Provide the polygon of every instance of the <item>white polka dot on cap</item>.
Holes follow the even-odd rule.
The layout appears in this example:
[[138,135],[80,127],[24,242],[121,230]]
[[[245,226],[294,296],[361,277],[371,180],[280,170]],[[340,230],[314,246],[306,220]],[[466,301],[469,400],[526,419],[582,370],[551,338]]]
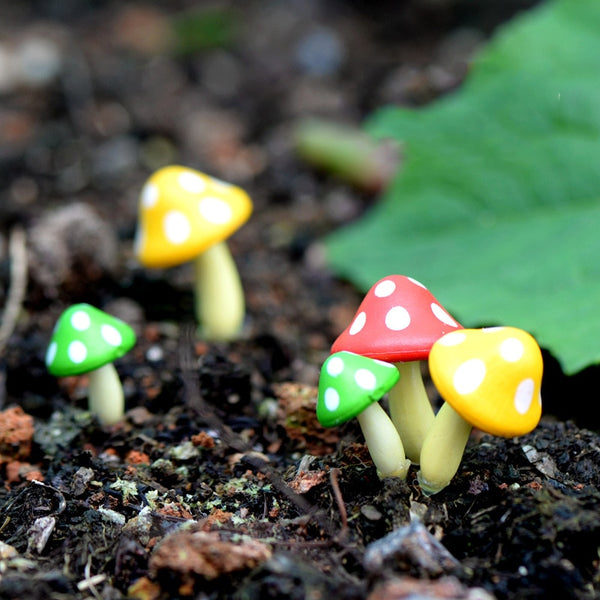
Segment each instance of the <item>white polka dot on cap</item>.
[[374,295],[380,298],[387,297],[392,295],[396,288],[396,284],[391,280],[383,280],[377,284],[374,290]]
[[185,214],[175,210],[167,213],[164,218],[163,225],[165,236],[172,244],[182,244],[190,237],[192,229],[191,225]]
[[510,337],[502,341],[500,345],[500,354],[503,359],[509,362],[516,362],[520,360],[524,354],[525,350],[522,342],[514,337]]
[[67,353],[69,358],[73,363],[78,364],[82,363],[86,359],[88,352],[86,346],[80,340],[75,340],[70,343],[68,347]]
[[458,345],[462,343],[467,339],[467,335],[462,331],[455,331],[445,335],[437,340],[437,343],[444,346],[453,346]]
[[385,320],[385,324],[388,329],[395,331],[400,331],[405,329],[411,324],[411,318],[409,312],[403,306],[394,306],[386,313]]
[[377,383],[375,376],[370,370],[363,368],[357,370],[354,377],[356,382],[359,387],[365,390],[370,391],[374,390]]
[[338,356],[332,356],[327,362],[326,369],[327,373],[331,376],[336,377],[342,373],[344,369],[344,362],[342,358]]
[[201,193],[205,191],[206,187],[206,181],[199,175],[189,171],[183,171],[179,176],[178,181],[180,186],[186,191],[192,193]]
[[86,311],[82,310],[78,310],[71,315],[71,326],[78,331],[85,331],[90,327],[91,321],[90,317]]
[[435,303],[431,303],[430,307],[432,312],[437,319],[441,322],[447,325],[454,327],[458,327],[458,325],[454,319],[439,305]]
[[466,361],[457,367],[453,377],[453,384],[456,391],[462,395],[466,395],[475,391],[485,379],[486,371],[486,366],[484,361],[478,358],[474,358]]
[[58,346],[56,342],[52,342],[49,346],[46,353],[45,360],[47,366],[52,365],[56,357],[57,351]]
[[228,203],[218,197],[208,196],[203,198],[199,201],[198,208],[201,215],[208,221],[215,224],[227,224],[232,218],[232,210]]
[[349,335],[355,335],[361,331],[365,327],[367,317],[365,312],[360,312],[355,318],[352,323],[349,329]]
[[339,406],[340,402],[340,397],[338,391],[330,387],[325,390],[324,395],[324,405],[328,411],[333,412],[337,410]]
[[122,336],[116,328],[111,325],[107,324],[102,324],[100,331],[102,337],[108,344],[112,346],[117,347],[121,344],[122,340]]
[[143,188],[140,197],[141,206],[147,209],[154,207],[157,203],[159,198],[159,192],[158,187],[151,183],[146,183]]
[[414,284],[424,289],[427,289],[426,286],[419,281],[411,277],[408,277],[406,278]]
[[535,386],[534,381],[528,378],[520,382],[515,393],[514,402],[515,409],[519,414],[523,415],[527,413],[531,405],[533,398]]

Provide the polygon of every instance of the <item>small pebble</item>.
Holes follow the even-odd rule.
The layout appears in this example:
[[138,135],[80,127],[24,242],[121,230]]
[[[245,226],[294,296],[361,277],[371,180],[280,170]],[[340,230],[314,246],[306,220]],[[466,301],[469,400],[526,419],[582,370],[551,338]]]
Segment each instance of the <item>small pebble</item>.
[[376,521],[382,518],[382,513],[373,506],[371,505],[363,505],[360,510],[361,514],[369,520]]
[[157,362],[162,360],[164,356],[164,353],[161,347],[156,345],[152,345],[154,346],[149,347],[146,353],[146,359],[150,362]]
[[324,27],[318,27],[300,40],[296,48],[296,60],[300,67],[308,74],[322,77],[335,74],[340,69],[344,62],[345,56],[345,49],[341,40],[334,30]]

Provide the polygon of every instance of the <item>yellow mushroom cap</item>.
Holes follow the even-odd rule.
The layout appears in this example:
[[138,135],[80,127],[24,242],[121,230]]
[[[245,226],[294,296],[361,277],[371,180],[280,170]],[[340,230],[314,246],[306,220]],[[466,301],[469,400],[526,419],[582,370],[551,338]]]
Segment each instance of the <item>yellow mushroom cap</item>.
[[138,227],[136,233],[134,249],[138,260],[145,266],[155,268],[166,268],[191,260],[213,245],[226,239],[247,221],[252,211],[252,203],[245,191],[238,187],[211,177],[192,169],[180,166],[167,166],[154,173],[145,184],[140,194]]
[[429,368],[432,379],[441,396],[467,421],[481,430],[498,436],[511,437],[525,434],[534,429],[541,418],[541,384],[543,369],[543,361],[540,349],[536,341],[529,333],[515,327],[495,327],[480,329],[464,329],[451,332],[438,339],[434,344],[429,356]]

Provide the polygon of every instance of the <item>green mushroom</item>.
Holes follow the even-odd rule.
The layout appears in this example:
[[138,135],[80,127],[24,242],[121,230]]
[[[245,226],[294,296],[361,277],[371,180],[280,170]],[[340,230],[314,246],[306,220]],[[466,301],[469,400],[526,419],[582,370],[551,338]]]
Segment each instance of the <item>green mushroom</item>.
[[398,381],[399,373],[393,364],[366,357],[347,351],[340,351],[329,356],[322,366],[319,382],[318,402],[316,411],[319,422],[325,427],[334,427],[356,417],[359,423],[371,456],[380,478],[393,477],[406,478],[410,462],[406,457],[403,445],[397,430],[388,415],[378,402]]
[[63,312],[56,323],[46,354],[45,360],[48,371],[58,377],[89,374],[88,401],[89,410],[97,416],[102,424],[112,424],[120,420],[124,413],[124,394],[122,385],[113,362],[125,354],[134,346],[136,339],[133,329],[123,321],[88,304],[82,303],[73,305]]

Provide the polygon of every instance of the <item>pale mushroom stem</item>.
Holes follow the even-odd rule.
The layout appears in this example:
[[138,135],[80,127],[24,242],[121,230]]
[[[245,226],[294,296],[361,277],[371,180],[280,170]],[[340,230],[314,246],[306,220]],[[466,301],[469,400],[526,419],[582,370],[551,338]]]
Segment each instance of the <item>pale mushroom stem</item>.
[[422,444],[434,420],[435,415],[422,378],[420,362],[416,361],[395,363],[400,373],[400,379],[388,393],[390,414],[393,422],[402,440],[407,457],[415,464],[419,464]]
[[395,428],[388,415],[378,403],[374,402],[361,413],[357,417],[369,451],[377,470],[378,476],[382,479],[386,477],[398,477],[405,480],[411,462],[406,459],[402,442]]
[[460,416],[449,403],[444,403],[436,416],[422,447],[421,454],[420,470],[418,474],[418,479],[422,490],[425,495],[433,495],[445,488],[450,482],[458,470],[473,426]]
[[226,243],[220,242],[210,247],[195,259],[195,272],[196,278],[195,301],[196,315],[204,338],[211,341],[228,341],[234,339],[240,332],[245,314],[245,303],[243,290],[239,274],[232,256]]
[[124,414],[124,394],[121,382],[114,366],[111,362],[89,373],[88,400],[88,405],[89,411],[97,416],[100,422],[104,425],[110,425],[115,423],[122,419]]

